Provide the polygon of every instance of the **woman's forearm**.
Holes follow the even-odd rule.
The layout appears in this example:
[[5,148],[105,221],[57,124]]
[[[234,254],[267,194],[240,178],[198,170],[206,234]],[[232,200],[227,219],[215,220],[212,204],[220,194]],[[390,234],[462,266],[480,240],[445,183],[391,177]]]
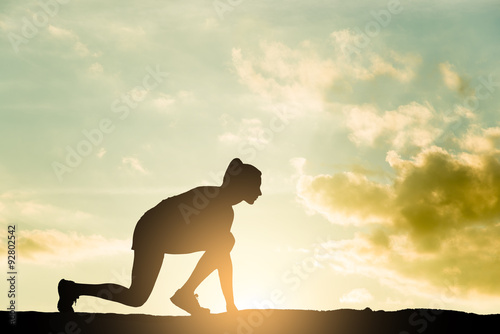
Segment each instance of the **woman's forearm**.
[[221,259],[221,263],[218,270],[219,272],[219,277],[222,291],[226,301],[226,305],[230,306],[234,306],[233,280],[233,267],[231,258],[229,253],[224,255]]

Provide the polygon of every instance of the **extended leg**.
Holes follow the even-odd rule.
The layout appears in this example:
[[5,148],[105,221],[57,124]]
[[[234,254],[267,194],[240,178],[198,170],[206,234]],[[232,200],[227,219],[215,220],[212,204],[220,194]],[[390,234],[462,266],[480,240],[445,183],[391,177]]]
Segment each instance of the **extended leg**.
[[134,262],[132,272],[132,280],[130,289],[120,285],[111,283],[99,284],[80,284],[74,283],[67,289],[67,293],[77,297],[81,295],[93,296],[121,303],[130,306],[137,307],[143,305],[148,298],[153,288],[163,261],[163,253],[158,253],[152,254],[147,252],[135,251],[134,256]]

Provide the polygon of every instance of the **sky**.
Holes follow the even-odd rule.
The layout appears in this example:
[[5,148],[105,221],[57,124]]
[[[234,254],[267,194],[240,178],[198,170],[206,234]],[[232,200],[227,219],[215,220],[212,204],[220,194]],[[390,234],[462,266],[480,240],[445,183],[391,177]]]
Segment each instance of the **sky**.
[[[19,1],[5,0],[0,5],[0,211],[1,258],[6,269],[8,226],[16,224],[18,281],[16,302],[19,310],[56,311],[58,281],[63,278],[83,283],[130,283],[132,232],[142,214],[165,198],[201,185],[218,185],[230,160],[236,157],[262,170],[262,195],[253,206],[243,203],[235,206],[233,261],[236,305],[241,309],[264,308],[332,310],[341,308],[391,310],[410,308],[438,308],[480,313],[497,313],[500,306],[500,121],[499,2],[483,0],[295,1],[222,0],[218,1],[121,1],[63,0]],[[185,281],[202,254],[166,255],[155,289],[144,307],[133,308],[88,297],[80,297],[75,308],[79,312],[144,313],[162,315],[185,315],[168,300]],[[224,312],[224,301],[214,272],[198,289],[200,303],[214,312]],[[9,290],[5,279],[1,289]]]

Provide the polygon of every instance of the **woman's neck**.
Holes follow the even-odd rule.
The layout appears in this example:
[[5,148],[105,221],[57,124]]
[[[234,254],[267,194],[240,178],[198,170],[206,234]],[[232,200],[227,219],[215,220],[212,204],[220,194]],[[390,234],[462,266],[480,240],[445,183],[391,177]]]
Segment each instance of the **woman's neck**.
[[222,186],[218,189],[220,189],[219,196],[218,194],[218,199],[222,202],[231,206],[235,205],[241,202],[242,200],[236,193],[229,188],[227,187],[222,187]]

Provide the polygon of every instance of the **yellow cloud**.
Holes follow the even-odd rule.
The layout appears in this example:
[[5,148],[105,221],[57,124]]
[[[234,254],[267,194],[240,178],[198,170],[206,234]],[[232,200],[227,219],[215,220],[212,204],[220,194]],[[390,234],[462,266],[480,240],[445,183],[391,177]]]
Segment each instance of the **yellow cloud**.
[[394,151],[387,153],[387,160],[396,175],[390,184],[374,181],[361,174],[345,173],[313,176],[301,175],[296,191],[308,209],[324,214],[332,223],[347,224],[349,220],[339,221],[339,217],[356,217],[359,224],[363,224],[372,230],[351,240],[345,240],[344,255],[351,254],[341,266],[336,258],[337,271],[346,270],[346,263],[354,261],[352,265],[367,268],[367,273],[383,269],[394,275],[393,280],[398,276],[411,280],[426,282],[435,287],[451,287],[465,295],[469,292],[477,292],[500,295],[500,287],[497,282],[500,274],[500,163],[498,154],[484,153],[467,153],[453,154],[441,148],[430,147],[410,159],[403,159]]
[[470,152],[479,153],[483,153],[493,152],[497,153],[500,151],[495,147],[498,147],[500,143],[500,127],[494,127],[483,129],[477,127],[471,127],[464,137],[460,140],[460,144],[461,148]]
[[[83,235],[76,232],[65,232],[52,229],[48,230],[20,230],[17,234],[17,249],[19,256],[23,263],[50,264],[50,265],[61,264],[86,260],[93,257],[101,257],[104,255],[112,255],[130,251],[131,244],[131,240],[107,239],[99,235]],[[4,245],[2,253],[7,254]]]
[[331,175],[321,175],[314,177],[310,177],[304,176],[300,178],[298,185],[298,193],[301,200],[305,202],[307,207],[323,214],[332,222],[338,224],[356,224],[368,221],[382,221],[386,219],[390,210],[390,204],[392,201],[390,190],[386,185],[376,183],[369,180],[363,175],[354,173],[347,172]]
[[461,82],[460,76],[454,71],[452,66],[450,63],[446,62],[444,63],[440,63],[439,65],[439,69],[442,75],[443,80],[445,84],[448,88],[453,90],[457,90],[460,88]]
[[455,156],[442,149],[434,147],[420,153],[411,161],[402,159],[392,156],[388,160],[399,176],[392,187],[396,197],[395,203],[402,220],[398,221],[398,226],[403,226],[411,232],[414,240],[419,242],[425,248],[439,247],[440,241],[445,233],[470,226],[490,224],[500,217],[500,174],[496,172],[500,166],[498,159],[492,155],[476,156],[476,160],[468,159],[463,159],[461,155]]
[[439,64],[439,69],[444,83],[449,89],[457,92],[461,95],[470,95],[473,91],[469,86],[468,82],[461,76],[456,72],[454,66],[448,62],[444,62]]
[[90,226],[102,222],[102,218],[96,216],[88,212],[77,210],[71,210],[63,208],[46,203],[31,199],[36,192],[17,192],[7,192],[0,195],[0,222],[12,224],[16,224],[21,223],[24,227],[35,226],[39,228],[44,228],[49,226],[58,228],[67,226],[68,222],[71,222],[72,226]]

